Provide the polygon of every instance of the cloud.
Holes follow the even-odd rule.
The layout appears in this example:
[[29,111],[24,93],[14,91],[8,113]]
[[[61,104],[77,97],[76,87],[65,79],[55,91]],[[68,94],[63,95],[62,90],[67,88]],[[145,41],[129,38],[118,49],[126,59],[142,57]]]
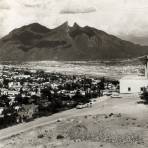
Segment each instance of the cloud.
[[33,6],[37,5],[41,5],[46,2],[50,0],[43,0],[45,1],[37,0],[20,0],[22,1],[18,0],[15,0],[16,2],[21,4],[32,5],[32,6],[35,5]]
[[96,12],[96,10],[95,6],[91,4],[89,0],[81,0],[81,2],[77,0],[65,0],[65,4],[61,8],[60,14],[78,14],[85,13],[83,14],[88,13]]
[[26,7],[32,8],[36,7],[40,7],[40,4],[33,5],[25,4],[23,5]]
[[1,0],[0,3],[0,10],[5,10],[10,9],[9,5],[3,0]]
[[36,8],[37,7],[38,8],[43,6],[44,5],[49,5],[49,4],[51,0],[43,0],[45,1],[37,0],[23,0],[19,1],[21,0],[16,0],[17,2],[18,3],[23,6],[30,8]]
[[92,7],[88,7],[90,8],[81,8],[83,9],[79,8],[65,9],[63,9],[59,12],[62,14],[74,14],[85,13],[89,13],[96,12],[96,9]]
[[7,6],[1,6],[0,4],[0,9],[2,10],[6,10],[11,8]]

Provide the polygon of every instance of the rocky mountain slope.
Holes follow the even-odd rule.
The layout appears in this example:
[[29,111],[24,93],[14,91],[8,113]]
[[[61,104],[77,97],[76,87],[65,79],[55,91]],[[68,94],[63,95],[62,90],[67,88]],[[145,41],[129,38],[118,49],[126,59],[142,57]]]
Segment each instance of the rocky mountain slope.
[[127,41],[122,40],[112,35],[106,33],[102,31],[88,26],[82,27],[75,23],[72,27],[68,26],[67,22],[54,29],[49,29],[37,23],[34,23],[14,30],[0,40],[0,60],[16,60],[20,61],[25,60],[65,60],[102,60],[119,59],[135,57],[143,55],[148,54],[148,47],[144,46],[137,45]]

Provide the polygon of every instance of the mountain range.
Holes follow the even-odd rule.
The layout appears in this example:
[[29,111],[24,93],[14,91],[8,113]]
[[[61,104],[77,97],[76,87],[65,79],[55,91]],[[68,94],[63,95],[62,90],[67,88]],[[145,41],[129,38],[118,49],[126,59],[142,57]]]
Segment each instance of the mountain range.
[[37,23],[30,24],[16,29],[12,31],[7,35],[0,39],[0,61],[10,61],[14,60],[19,61],[27,61],[50,60],[101,60],[122,59],[126,59],[140,56],[148,54],[148,46],[143,46],[127,41],[121,39],[115,36],[109,34],[105,32],[88,26],[80,27],[76,22],[73,26],[69,26],[67,22],[53,29],[50,29]]

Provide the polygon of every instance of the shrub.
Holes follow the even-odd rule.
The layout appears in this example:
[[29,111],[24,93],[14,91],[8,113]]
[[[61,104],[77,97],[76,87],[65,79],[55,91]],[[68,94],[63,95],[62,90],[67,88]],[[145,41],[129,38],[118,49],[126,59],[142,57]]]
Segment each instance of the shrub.
[[38,137],[39,138],[43,138],[45,136],[43,134],[39,134]]
[[148,102],[148,92],[145,90],[144,90],[140,97],[141,99],[147,102]]
[[65,137],[62,135],[57,135],[57,139],[63,139]]

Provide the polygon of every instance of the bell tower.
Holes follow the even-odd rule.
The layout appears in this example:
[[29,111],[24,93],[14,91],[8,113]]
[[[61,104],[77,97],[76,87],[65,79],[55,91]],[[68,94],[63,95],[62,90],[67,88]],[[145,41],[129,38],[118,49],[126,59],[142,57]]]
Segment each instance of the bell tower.
[[145,59],[145,76],[147,80],[148,78],[148,56],[146,56]]

